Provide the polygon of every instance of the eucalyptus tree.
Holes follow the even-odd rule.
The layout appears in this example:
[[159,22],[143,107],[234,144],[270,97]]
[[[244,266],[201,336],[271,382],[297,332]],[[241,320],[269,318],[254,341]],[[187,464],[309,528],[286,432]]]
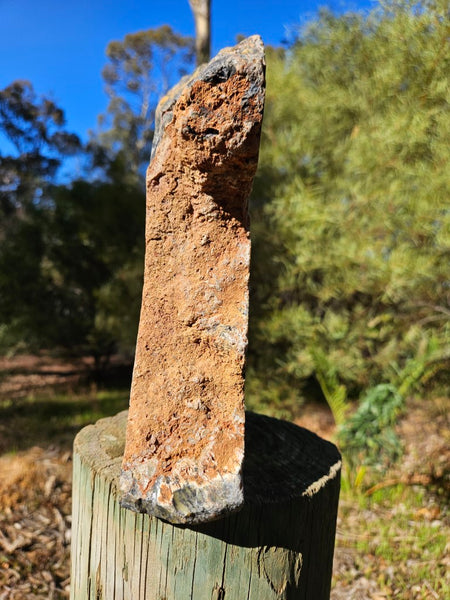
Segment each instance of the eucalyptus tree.
[[107,63],[102,72],[109,103],[106,112],[99,117],[100,133],[96,142],[108,150],[110,156],[121,153],[129,174],[136,180],[140,180],[148,163],[153,135],[155,109],[159,98],[184,74],[192,67],[194,55],[194,42],[193,38],[175,33],[170,26],[164,25],[156,29],[150,29],[128,34],[123,40],[110,42],[106,48]]
[[80,150],[80,141],[76,135],[66,132],[64,128],[64,114],[61,108],[48,98],[37,96],[30,82],[17,80],[0,91],[0,133],[4,150],[0,149],[0,211],[4,219],[21,211],[22,214],[45,197],[45,187],[54,177],[64,158]]

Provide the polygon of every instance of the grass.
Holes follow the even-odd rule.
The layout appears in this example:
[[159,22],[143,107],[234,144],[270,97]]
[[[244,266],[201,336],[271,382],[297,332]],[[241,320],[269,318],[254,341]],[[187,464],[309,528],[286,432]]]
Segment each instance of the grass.
[[29,395],[23,398],[12,400],[0,400],[0,453],[19,451],[35,446],[54,444],[66,448],[71,448],[74,437],[79,430],[86,425],[95,422],[101,418],[115,414],[128,407],[129,389],[98,390],[92,387],[89,391],[74,393],[54,393],[49,392],[37,395]]
[[[361,582],[360,594],[347,594],[348,598],[412,600],[438,600],[450,597],[449,577],[450,565],[450,516],[448,499],[450,495],[450,445],[449,398],[444,396],[437,398],[411,398],[396,426],[403,453],[400,459],[387,468],[359,466],[349,467],[356,461],[344,462],[336,550],[336,556],[346,556],[344,562],[338,560],[334,576],[335,590],[355,589],[357,582]],[[333,600],[347,599],[345,594],[332,596]],[[380,465],[386,464],[380,454]]]
[[[448,536],[448,512],[443,498],[430,494],[429,490],[416,486],[399,485],[380,490],[368,497],[361,492],[349,491],[342,493],[340,508],[340,524],[337,539],[337,553],[350,550],[354,558],[354,568],[360,575],[376,583],[381,598],[393,598],[405,600],[449,597],[450,589],[447,577],[450,562],[448,554],[449,547]],[[335,576],[335,584],[351,585],[355,573],[351,569],[346,572],[338,572]]]

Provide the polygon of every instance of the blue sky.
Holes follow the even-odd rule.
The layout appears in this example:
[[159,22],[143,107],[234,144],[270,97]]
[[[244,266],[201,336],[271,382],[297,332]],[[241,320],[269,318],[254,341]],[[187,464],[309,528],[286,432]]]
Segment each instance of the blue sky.
[[[101,77],[101,70],[105,63],[105,49],[109,41],[123,38],[127,33],[168,24],[176,31],[185,35],[194,35],[194,23],[188,0],[0,0],[0,90],[17,78],[31,81],[37,93],[51,97],[65,112],[68,130],[76,132],[83,138],[87,139],[87,130],[96,128],[96,116],[105,110],[107,102]],[[212,0],[212,45],[214,54],[221,48],[235,43],[236,35],[260,34],[266,44],[279,45],[290,28],[312,17],[319,6],[326,5],[337,11],[373,7],[371,0],[223,0]]]

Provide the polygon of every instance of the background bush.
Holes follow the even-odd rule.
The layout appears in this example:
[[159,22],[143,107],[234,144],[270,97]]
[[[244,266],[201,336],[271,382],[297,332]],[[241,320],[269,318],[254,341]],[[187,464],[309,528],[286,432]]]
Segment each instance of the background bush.
[[449,195],[448,142],[450,138],[448,20],[444,1],[385,4],[367,16],[348,14],[337,17],[324,10],[318,19],[299,31],[287,49],[269,51],[267,59],[267,98],[259,172],[253,196],[254,255],[253,260],[250,378],[248,389],[257,402],[296,403],[319,387],[325,397],[355,398],[378,383],[391,383],[405,395],[421,383],[441,381],[449,358]]

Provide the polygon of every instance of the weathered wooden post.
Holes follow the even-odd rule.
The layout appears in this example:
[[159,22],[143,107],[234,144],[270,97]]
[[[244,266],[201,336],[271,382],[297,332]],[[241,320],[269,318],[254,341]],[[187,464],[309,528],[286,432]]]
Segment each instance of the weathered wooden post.
[[180,600],[297,598],[319,600],[329,598],[341,459],[335,446],[296,425],[243,411],[244,372],[248,313],[249,241],[247,202],[257,162],[264,96],[264,67],[262,42],[257,35],[220,54],[179,85],[159,104],[152,160],[147,175],[146,257],[143,298],[129,411],[84,428],[74,442],[72,574],[71,600]]

